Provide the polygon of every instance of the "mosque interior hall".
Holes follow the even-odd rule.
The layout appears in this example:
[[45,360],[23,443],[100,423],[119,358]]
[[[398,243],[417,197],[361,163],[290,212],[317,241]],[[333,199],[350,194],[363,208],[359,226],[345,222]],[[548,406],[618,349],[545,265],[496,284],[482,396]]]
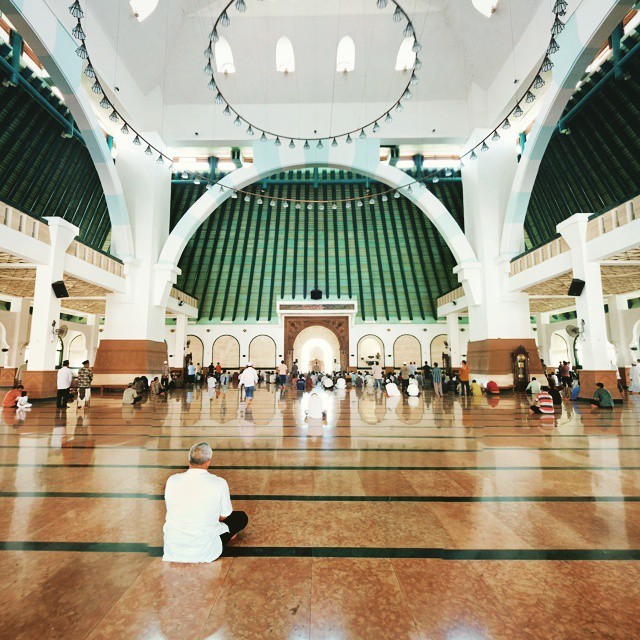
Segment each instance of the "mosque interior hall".
[[640,638],[640,94],[640,1],[617,0],[0,0],[0,640],[243,640],[569,640],[631,640]]

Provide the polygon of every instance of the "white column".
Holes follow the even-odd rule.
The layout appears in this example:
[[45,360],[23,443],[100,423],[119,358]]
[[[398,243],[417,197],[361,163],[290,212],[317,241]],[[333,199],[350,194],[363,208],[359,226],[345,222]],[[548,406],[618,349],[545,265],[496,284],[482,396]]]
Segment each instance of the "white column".
[[46,371],[55,369],[56,361],[57,338],[53,330],[59,327],[59,322],[61,302],[55,295],[52,289],[52,283],[63,279],[66,250],[78,233],[78,228],[61,218],[47,217],[50,235],[50,256],[48,264],[36,266],[36,276],[32,319],[29,343],[30,350],[28,367],[28,371]]
[[513,293],[509,291],[508,282],[511,256],[500,256],[500,241],[507,204],[517,166],[517,160],[512,140],[506,134],[501,142],[493,144],[488,152],[479,153],[476,161],[467,160],[463,171],[465,232],[477,255],[478,265],[459,265],[456,269],[461,283],[466,279],[476,282],[477,298],[469,308],[469,320],[470,342],[491,339],[516,339],[531,338],[530,314],[528,296],[519,292]]
[[589,215],[585,213],[578,213],[557,225],[557,229],[566,241],[570,248],[573,277],[585,281],[585,286],[581,295],[575,298],[578,321],[578,327],[582,332],[578,339],[582,346],[583,362],[581,363],[584,369],[590,371],[601,371],[612,370],[607,347],[608,343],[607,328],[601,276],[599,263],[589,261],[586,249],[586,241],[587,227]]
[[174,331],[175,340],[173,350],[170,355],[169,365],[174,368],[182,368],[184,365],[184,357],[187,333],[188,331],[188,316],[179,313],[176,318],[175,333]]
[[156,161],[145,156],[128,140],[120,139],[116,167],[122,183],[131,219],[136,259],[126,264],[128,291],[123,294],[108,295],[107,300],[103,340],[146,340],[162,342],[164,337],[165,308],[156,304],[156,274],[155,265],[162,247],[169,233],[171,175],[167,165],[159,165]]
[[549,365],[550,354],[549,353],[549,340],[547,332],[549,321],[549,313],[537,313],[536,316],[537,339],[540,356],[545,362],[545,364]]
[[93,314],[88,316],[87,317],[87,324],[88,330],[85,335],[86,339],[87,358],[92,366],[95,360],[95,356],[98,346],[100,322],[100,316]]
[[12,329],[11,333],[7,337],[8,346],[9,350],[7,354],[7,362],[6,366],[10,368],[17,368],[24,363],[24,351],[23,346],[29,341],[30,299],[26,298],[16,298],[11,301],[11,311],[13,319]]
[[631,336],[627,333],[624,321],[625,317],[625,312],[628,312],[627,297],[622,295],[613,295],[608,297],[608,316],[611,341],[616,347],[617,353],[617,360],[616,365],[621,368],[627,368],[631,366],[632,360],[632,353],[630,349],[631,341]]
[[461,362],[460,335],[459,319],[457,313],[451,313],[446,316],[447,324],[447,331],[451,365],[452,367],[456,367],[460,366]]

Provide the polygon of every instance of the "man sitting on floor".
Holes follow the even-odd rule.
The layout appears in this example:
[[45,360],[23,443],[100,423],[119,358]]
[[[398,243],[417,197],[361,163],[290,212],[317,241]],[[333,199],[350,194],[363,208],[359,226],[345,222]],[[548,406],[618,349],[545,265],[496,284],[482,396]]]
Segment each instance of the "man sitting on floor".
[[222,478],[208,472],[212,457],[212,447],[204,441],[192,446],[189,452],[189,470],[170,476],[165,486],[166,518],[164,526],[164,561],[187,563],[206,563],[214,561],[222,554],[223,548],[230,540],[248,525],[248,515],[242,511],[233,511],[227,482]]
[[609,391],[605,388],[603,383],[599,382],[596,385],[596,389],[594,393],[594,396],[590,402],[590,404],[594,407],[609,409],[614,409],[614,402],[612,397]]

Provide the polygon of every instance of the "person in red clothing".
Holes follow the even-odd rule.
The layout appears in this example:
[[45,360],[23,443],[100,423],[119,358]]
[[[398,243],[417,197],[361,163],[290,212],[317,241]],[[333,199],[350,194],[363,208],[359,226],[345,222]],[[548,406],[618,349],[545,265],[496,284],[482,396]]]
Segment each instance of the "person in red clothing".
[[543,386],[540,393],[536,396],[536,403],[530,407],[530,412],[537,414],[554,414],[554,407],[553,398],[549,392],[550,390],[548,386]]
[[23,385],[15,385],[5,396],[2,403],[3,408],[15,408],[17,404],[18,398],[21,397],[23,389],[24,389]]
[[492,394],[496,395],[500,393],[499,388],[496,382],[492,380],[491,380],[487,383],[486,388],[486,393],[488,394]]
[[470,378],[470,368],[467,363],[466,360],[462,360],[462,363],[459,369],[459,373],[458,374],[461,385],[461,394],[465,396],[469,396],[471,395],[469,382]]

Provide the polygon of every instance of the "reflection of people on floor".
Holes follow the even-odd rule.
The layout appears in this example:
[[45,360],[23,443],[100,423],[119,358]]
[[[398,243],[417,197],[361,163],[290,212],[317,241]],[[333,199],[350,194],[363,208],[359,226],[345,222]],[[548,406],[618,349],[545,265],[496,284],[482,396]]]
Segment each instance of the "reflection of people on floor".
[[207,563],[216,560],[222,553],[223,547],[248,525],[248,515],[243,511],[233,511],[227,481],[208,472],[212,457],[212,449],[208,443],[202,442],[192,446],[189,452],[189,470],[170,476],[165,486],[166,519],[163,530],[164,534],[164,561],[187,563]]
[[609,391],[605,388],[603,383],[599,382],[596,385],[596,389],[593,397],[590,403],[593,407],[608,409],[614,409],[614,402],[612,397]]
[[306,417],[312,420],[322,419],[326,417],[326,413],[323,409],[322,400],[317,393],[313,393],[309,399],[307,412]]

